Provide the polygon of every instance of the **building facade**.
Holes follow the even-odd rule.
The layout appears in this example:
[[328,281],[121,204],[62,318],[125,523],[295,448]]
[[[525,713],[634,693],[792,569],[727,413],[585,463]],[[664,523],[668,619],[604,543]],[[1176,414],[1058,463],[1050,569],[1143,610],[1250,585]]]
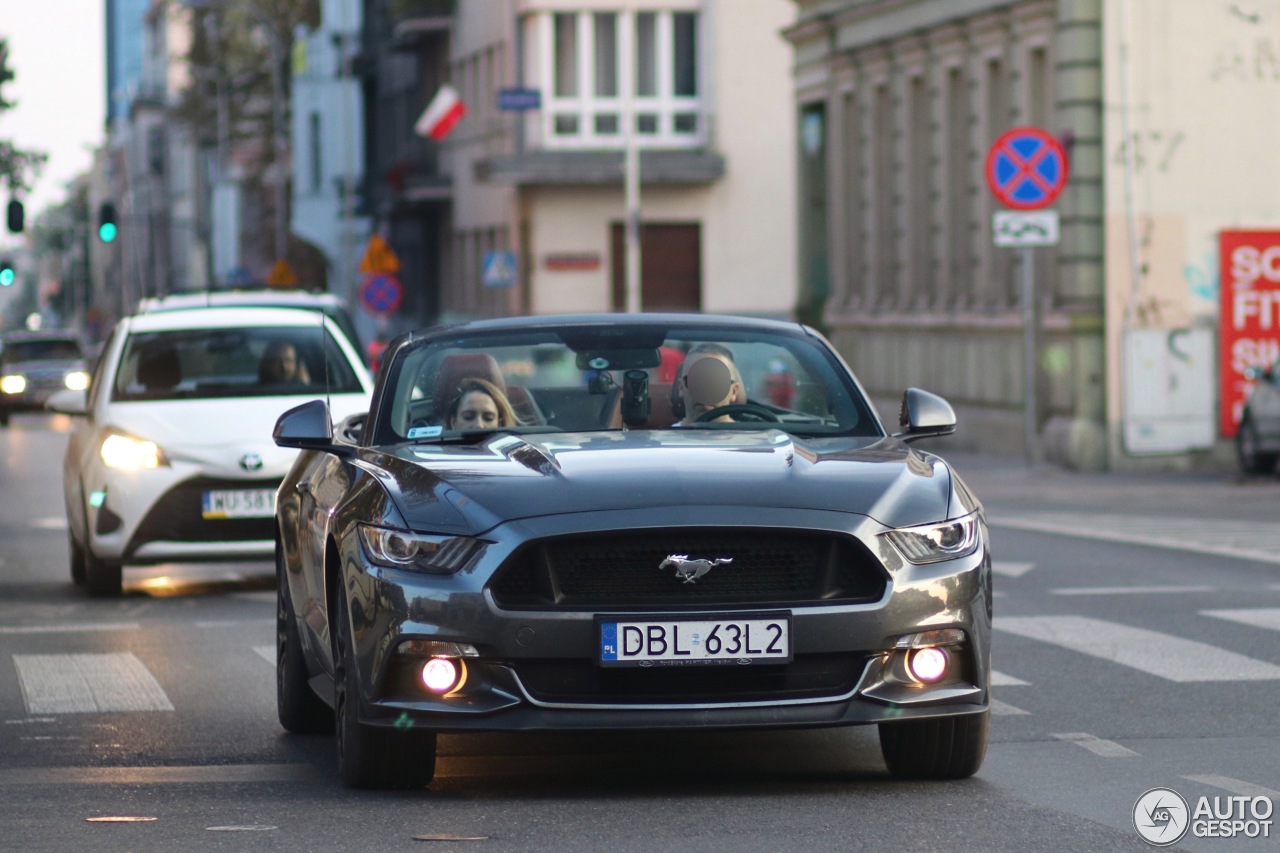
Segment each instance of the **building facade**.
[[[793,14],[787,0],[493,0],[483,3],[438,4],[429,0],[372,0],[366,5],[364,70],[369,121],[367,188],[374,228],[387,236],[404,264],[405,305],[394,322],[402,325],[508,314],[623,310],[625,306],[624,152],[629,131],[639,160],[641,305],[644,310],[718,311],[786,316],[795,310],[795,130],[789,119],[791,50],[780,34]],[[459,92],[467,112],[449,135],[438,142],[415,133],[411,127],[446,81]],[[523,109],[514,109],[513,94],[524,99]]]

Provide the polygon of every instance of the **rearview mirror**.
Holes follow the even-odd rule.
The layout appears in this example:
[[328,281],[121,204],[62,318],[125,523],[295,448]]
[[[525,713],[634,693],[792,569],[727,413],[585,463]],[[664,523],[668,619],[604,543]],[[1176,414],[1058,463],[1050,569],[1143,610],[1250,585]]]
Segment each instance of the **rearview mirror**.
[[347,456],[353,448],[346,446],[340,448],[333,443],[333,430],[328,405],[322,400],[313,400],[284,412],[278,419],[273,431],[272,438],[276,445],[283,447],[322,450]]
[[917,388],[909,388],[905,391],[900,411],[900,425],[904,431],[893,436],[907,443],[921,438],[942,436],[954,433],[956,429],[956,416],[954,410],[946,400],[939,396]]
[[84,416],[88,413],[87,400],[87,392],[83,390],[64,389],[50,395],[45,402],[45,408],[56,413],[72,416]]

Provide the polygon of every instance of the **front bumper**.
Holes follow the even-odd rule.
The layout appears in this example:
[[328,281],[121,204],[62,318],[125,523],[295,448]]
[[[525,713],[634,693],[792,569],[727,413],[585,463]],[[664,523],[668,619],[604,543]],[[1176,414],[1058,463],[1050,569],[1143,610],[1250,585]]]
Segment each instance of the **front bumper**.
[[[521,544],[542,535],[564,535],[562,518],[554,530],[535,520],[497,530],[481,564],[472,571],[444,577],[372,567],[354,537],[344,540],[342,560],[361,688],[361,719],[370,725],[417,726],[441,731],[536,730],[800,728],[849,725],[983,712],[988,704],[991,579],[985,529],[979,551],[961,559],[924,566],[905,564],[876,534],[885,528],[864,517],[837,513],[771,512],[770,526],[826,531],[854,537],[880,558],[890,580],[878,600],[853,604],[813,602],[789,604],[794,661],[789,663],[616,670],[598,667],[597,613],[617,613],[617,609],[503,609],[495,602],[490,583],[496,569]],[[903,683],[895,643],[903,635],[940,628],[960,628],[965,641],[949,650],[955,666],[938,684]],[[479,656],[465,659],[465,683],[445,697],[429,693],[415,678],[424,658],[397,652],[407,639],[472,644]],[[671,524],[657,509],[651,514],[584,513],[571,522],[581,532],[645,527],[651,519],[657,536]],[[736,613],[779,610],[779,606],[700,605],[695,612]],[[701,511],[699,523],[731,526],[732,509]]]

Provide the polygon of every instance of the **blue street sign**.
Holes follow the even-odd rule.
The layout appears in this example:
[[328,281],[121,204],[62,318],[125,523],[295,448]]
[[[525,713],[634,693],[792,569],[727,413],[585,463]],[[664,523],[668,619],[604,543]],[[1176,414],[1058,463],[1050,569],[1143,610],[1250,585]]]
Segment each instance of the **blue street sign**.
[[505,88],[498,91],[498,109],[505,111],[524,111],[541,109],[541,95],[539,89],[517,88]]
[[1019,127],[1005,132],[991,147],[987,155],[985,173],[988,186],[999,201],[1009,207],[1021,210],[1033,210],[1048,206],[1056,199],[1065,186],[1068,170],[1066,153],[1061,144],[1049,133],[1037,127]]
[[482,275],[483,284],[487,287],[510,287],[516,285],[517,265],[515,253],[510,251],[493,251],[485,253],[483,262]]

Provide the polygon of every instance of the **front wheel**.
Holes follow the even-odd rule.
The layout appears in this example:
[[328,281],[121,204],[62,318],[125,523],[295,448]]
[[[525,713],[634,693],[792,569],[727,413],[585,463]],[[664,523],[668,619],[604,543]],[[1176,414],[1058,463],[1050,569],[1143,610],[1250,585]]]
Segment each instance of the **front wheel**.
[[1238,459],[1242,470],[1248,474],[1269,474],[1274,472],[1276,467],[1278,454],[1261,452],[1256,428],[1250,415],[1246,414],[1239,426],[1236,437],[1236,446]]
[[119,597],[122,593],[122,563],[115,561],[104,560],[93,553],[91,544],[84,548],[85,578],[89,594],[95,597]]
[[952,779],[967,778],[977,772],[984,760],[988,737],[989,711],[973,715],[880,723],[879,730],[882,753],[889,771],[894,776],[921,779]]
[[343,783],[351,788],[422,788],[433,779],[436,760],[436,732],[412,729],[369,726],[359,722],[359,676],[345,590],[339,590],[336,616],[335,663],[335,702],[336,734],[339,770]]
[[289,732],[300,734],[312,734],[326,732],[333,724],[333,712],[310,687],[308,671],[297,621],[291,603],[281,555],[277,546],[277,706],[280,723]]

